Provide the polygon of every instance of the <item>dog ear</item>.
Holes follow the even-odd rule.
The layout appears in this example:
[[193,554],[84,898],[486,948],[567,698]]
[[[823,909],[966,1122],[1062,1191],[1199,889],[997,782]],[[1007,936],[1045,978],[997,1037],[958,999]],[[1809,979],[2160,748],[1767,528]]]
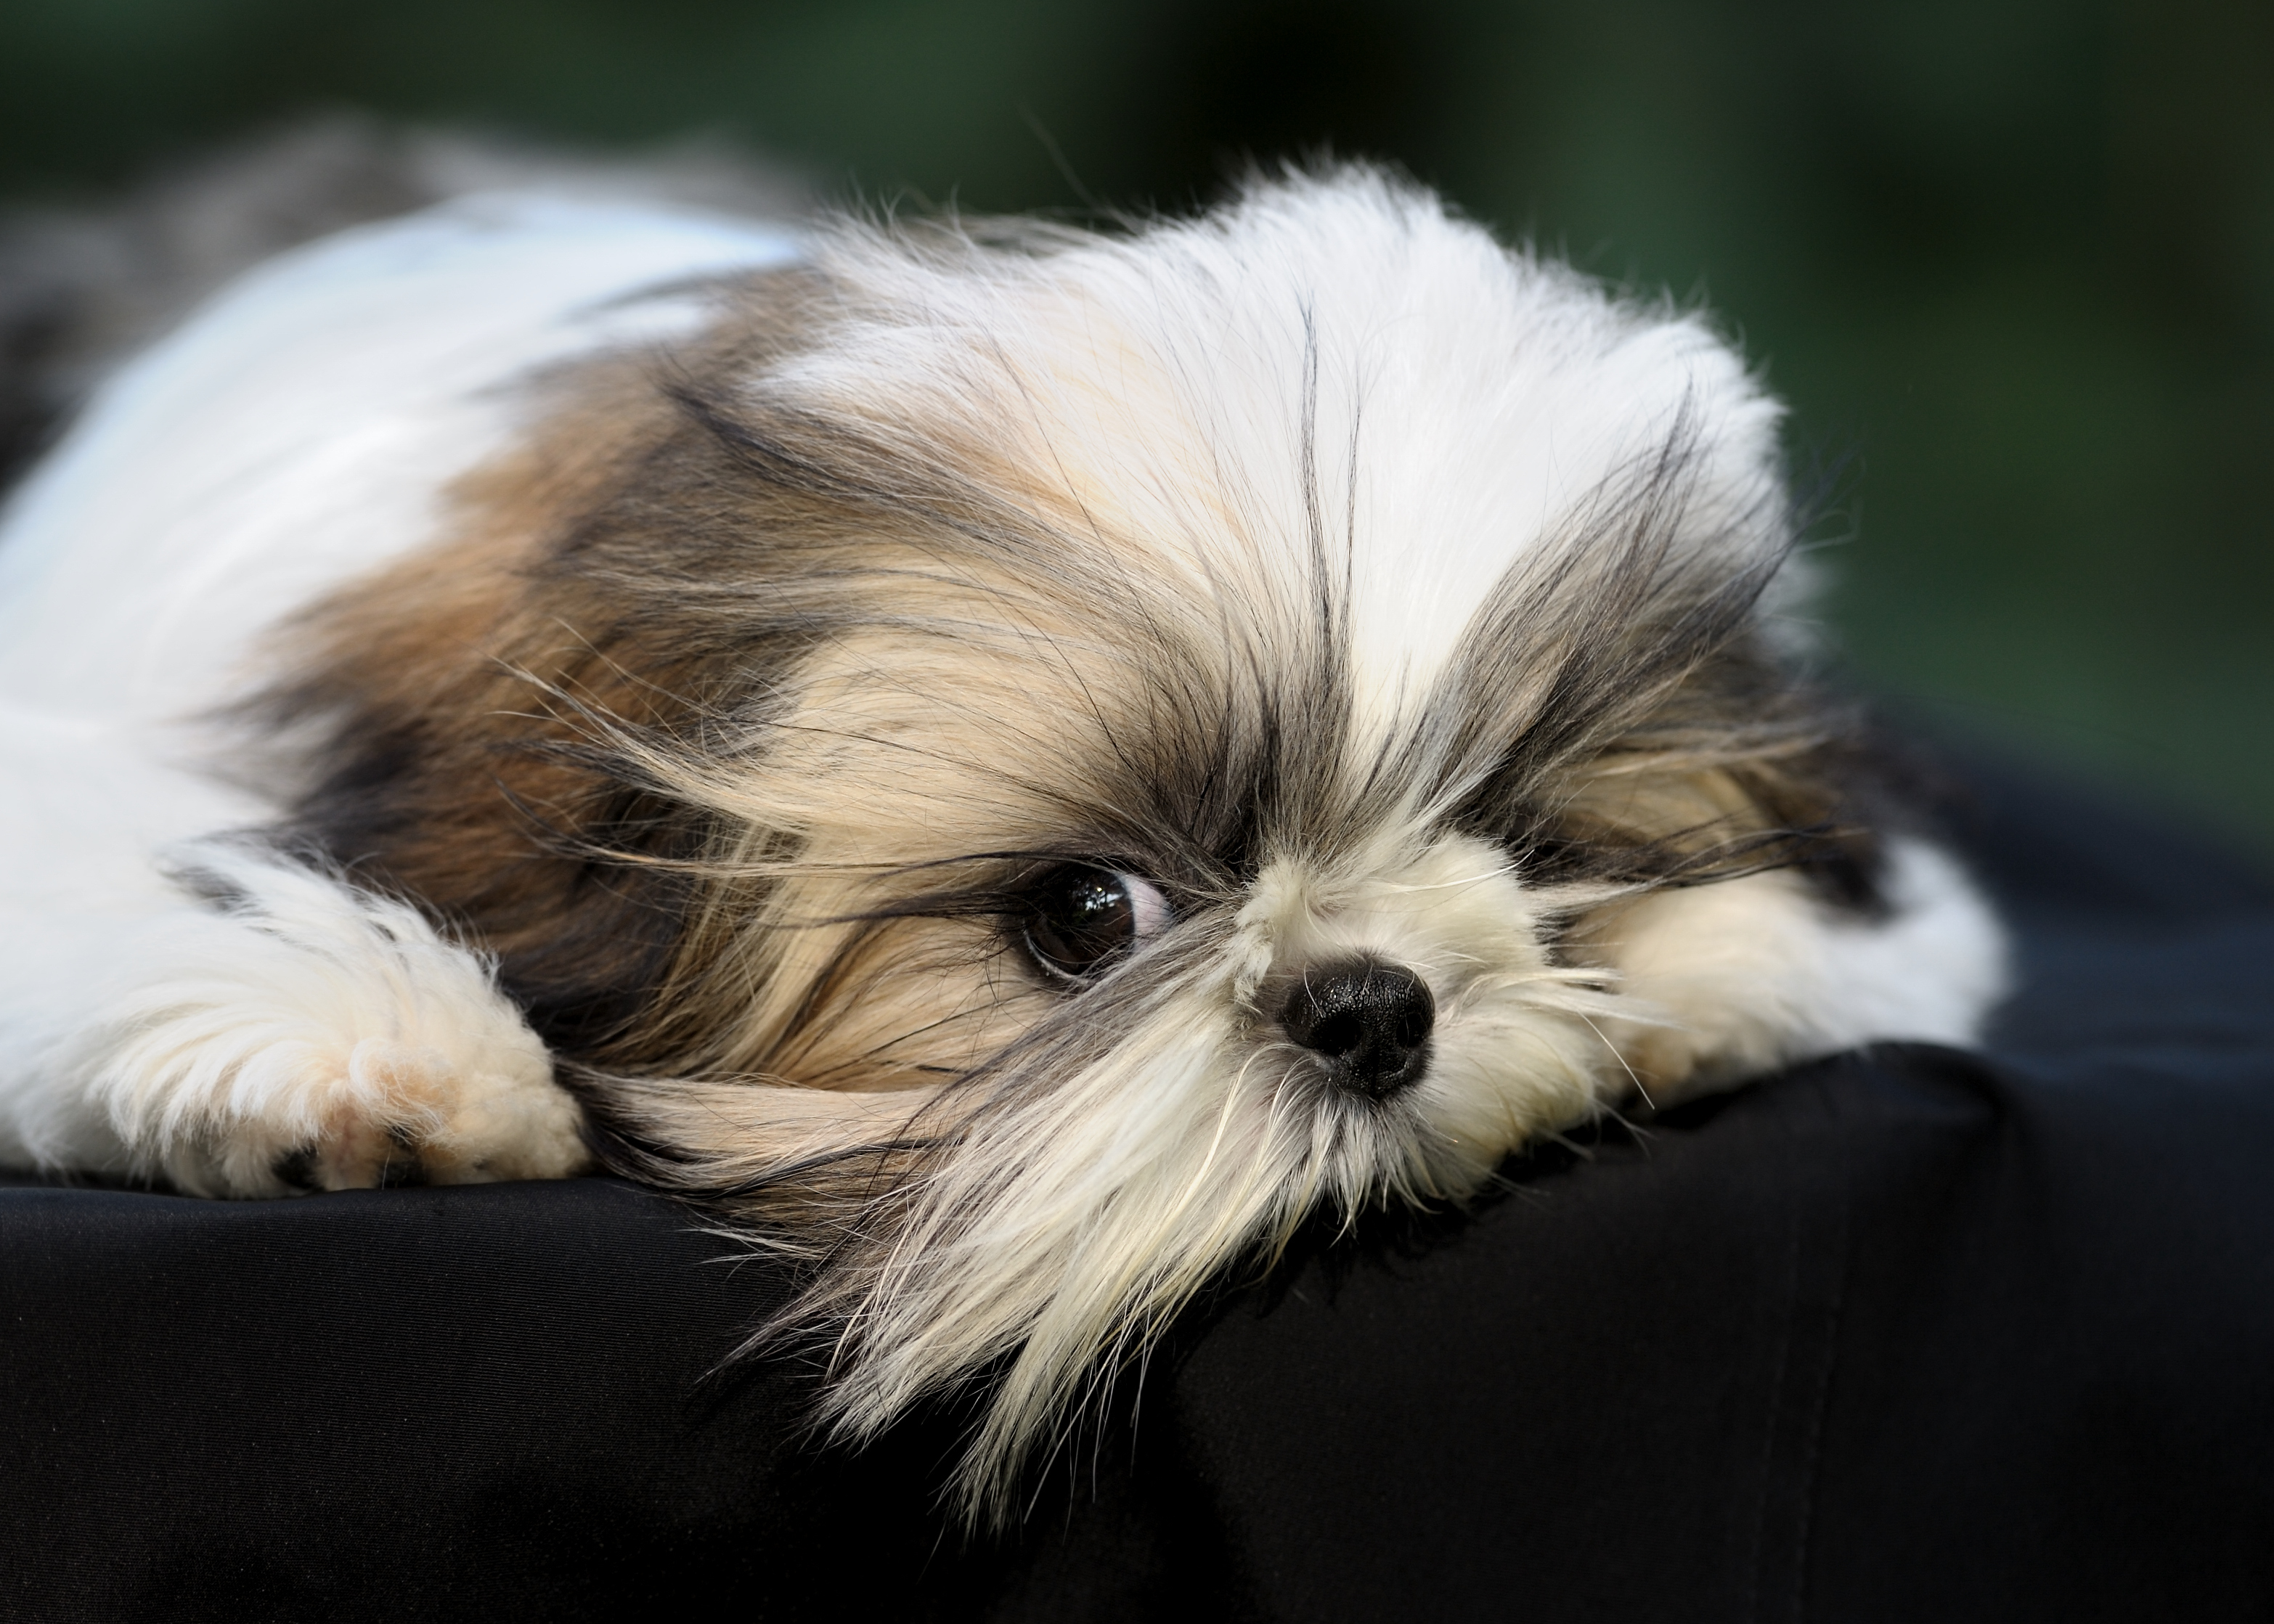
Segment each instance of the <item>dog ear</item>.
[[574,1055],[624,1029],[669,963],[685,898],[667,861],[699,847],[702,830],[613,770],[591,724],[669,728],[687,679],[629,643],[597,596],[554,562],[585,511],[605,500],[672,433],[672,419],[635,366],[611,361],[549,381],[562,403],[512,456],[478,470],[454,492],[441,541],[316,605],[285,628],[278,653],[282,676],[242,710],[238,718],[272,779],[296,785],[286,837],[463,931],[501,959],[504,984],[551,1047]]
[[697,566],[687,557],[723,527],[742,539],[799,522],[794,515],[720,511],[754,497],[730,450],[684,403],[691,384],[749,365],[761,350],[789,342],[809,293],[800,271],[744,276],[718,291],[728,310],[705,342],[663,364],[647,354],[605,356],[558,369],[530,385],[533,426],[514,449],[458,482],[434,544],[320,602],[283,628],[272,661],[283,674],[236,714],[248,774],[296,786],[282,837],[417,905],[499,958],[501,982],[556,1054],[620,1066],[656,1061],[647,1019],[664,985],[680,975],[688,920],[703,906],[702,868],[720,838],[712,815],[669,794],[643,763],[640,750],[697,739],[792,652],[735,635],[715,596],[673,593]]

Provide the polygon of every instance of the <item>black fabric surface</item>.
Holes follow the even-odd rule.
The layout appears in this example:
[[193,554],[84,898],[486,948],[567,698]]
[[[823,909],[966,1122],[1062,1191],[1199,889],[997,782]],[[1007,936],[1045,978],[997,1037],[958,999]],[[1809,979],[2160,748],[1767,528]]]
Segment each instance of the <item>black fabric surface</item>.
[[1841,1058],[1513,1167],[1510,1190],[1464,1215],[1382,1220],[1196,1309],[1071,1455],[1037,1483],[1032,1515],[1013,1538],[967,1542],[929,1510],[959,1417],[923,1417],[859,1456],[814,1447],[795,1432],[806,1375],[781,1363],[711,1372],[780,1282],[711,1263],[721,1249],[677,1209],[607,1181],[335,1195],[254,1205],[26,1184],[0,1190],[0,1616],[11,1620],[606,1619],[699,1608],[712,1618],[1866,1620],[2274,1619],[2274,891],[2230,857],[2052,788],[1991,779],[1969,838],[2022,935],[2025,984],[1984,1057],[1912,1047]]

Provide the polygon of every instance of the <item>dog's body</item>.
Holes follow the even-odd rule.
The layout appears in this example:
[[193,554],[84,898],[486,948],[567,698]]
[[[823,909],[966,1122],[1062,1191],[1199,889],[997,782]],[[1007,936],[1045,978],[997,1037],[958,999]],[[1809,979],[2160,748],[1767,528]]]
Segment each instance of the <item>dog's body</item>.
[[986,1504],[1098,1360],[1127,1353],[1213,1271],[1277,1242],[1309,1210],[1472,1192],[1510,1150],[1640,1087],[1654,1097],[1881,1037],[1966,1041],[2000,987],[1999,930],[1950,859],[1890,817],[1845,729],[1793,673],[1775,408],[1697,320],[1618,302],[1364,169],[1260,186],[1216,215],[1108,238],[1056,229],[783,229],[662,209],[491,199],[333,239],[257,272],[116,380],[16,500],[0,549],[0,748],[21,776],[1,811],[0,1159],[160,1179],[206,1194],[575,1173],[598,1147],[610,1165],[709,1199],[757,1240],[806,1259],[811,1284],[786,1324],[834,1337],[830,1413],[856,1432],[985,1369],[1001,1372],[960,1482]]

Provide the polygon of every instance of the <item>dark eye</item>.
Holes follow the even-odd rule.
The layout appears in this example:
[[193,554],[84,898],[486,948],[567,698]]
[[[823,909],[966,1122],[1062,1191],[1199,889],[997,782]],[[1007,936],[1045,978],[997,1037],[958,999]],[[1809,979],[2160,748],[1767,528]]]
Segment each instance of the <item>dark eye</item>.
[[1168,902],[1157,887],[1134,875],[1080,866],[1070,866],[1050,872],[1028,893],[1024,942],[1034,960],[1049,974],[1073,981],[1088,979],[1167,927],[1172,916]]

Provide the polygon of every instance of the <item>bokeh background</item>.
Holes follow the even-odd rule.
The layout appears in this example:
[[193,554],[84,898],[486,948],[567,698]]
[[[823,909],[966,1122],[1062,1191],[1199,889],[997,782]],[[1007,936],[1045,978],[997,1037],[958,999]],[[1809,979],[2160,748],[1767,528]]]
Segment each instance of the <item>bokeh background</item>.
[[0,8],[0,198],[52,201],[100,195],[168,158],[313,110],[344,109],[610,145],[707,133],[788,158],[828,192],[990,209],[1083,209],[1090,199],[1182,207],[1216,194],[1241,160],[1330,149],[1395,160],[1510,236],[1535,239],[1613,281],[1709,301],[1791,404],[1796,465],[1836,475],[1814,542],[1834,568],[1828,616],[1856,680],[1916,726],[1986,748],[2081,770],[2274,851],[2274,8],[2258,0],[1909,0],[1828,5],[1797,0],[8,0]]

